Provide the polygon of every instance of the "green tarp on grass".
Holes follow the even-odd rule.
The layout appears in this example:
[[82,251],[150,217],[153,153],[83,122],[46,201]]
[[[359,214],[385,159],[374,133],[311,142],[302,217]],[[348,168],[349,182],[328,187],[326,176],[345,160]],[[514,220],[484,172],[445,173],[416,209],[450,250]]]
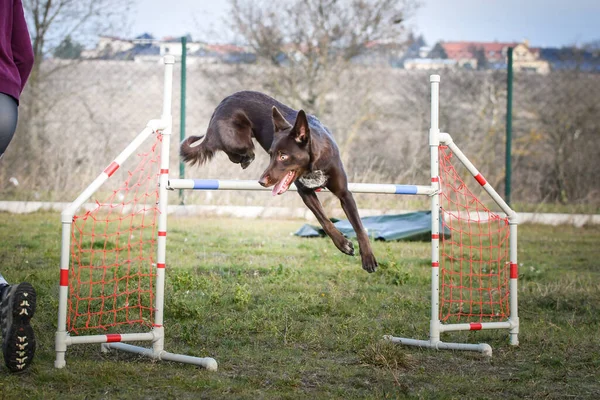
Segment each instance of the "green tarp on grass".
[[[431,211],[425,212],[416,212],[404,214],[374,216],[361,218],[362,224],[367,231],[369,236],[374,239],[387,241],[396,240],[420,240],[427,241],[431,240]],[[323,228],[305,224],[294,234],[303,237],[315,237],[326,236]],[[336,228],[347,237],[356,237],[356,233],[348,220],[332,220]],[[446,227],[444,233],[445,238],[450,238],[450,230]],[[440,232],[443,229],[440,223]]]

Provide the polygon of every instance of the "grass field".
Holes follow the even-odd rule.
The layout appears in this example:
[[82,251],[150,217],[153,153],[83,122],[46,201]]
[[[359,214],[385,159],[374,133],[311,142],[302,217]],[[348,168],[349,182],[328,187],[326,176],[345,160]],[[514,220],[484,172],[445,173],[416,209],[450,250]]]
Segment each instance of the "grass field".
[[381,265],[379,271],[370,275],[361,270],[359,258],[341,255],[328,239],[302,239],[289,235],[304,223],[295,221],[170,218],[167,260],[166,351],[216,358],[220,369],[214,373],[188,365],[152,361],[123,353],[100,354],[99,345],[79,345],[68,348],[66,369],[58,370],[53,367],[57,308],[60,225],[58,214],[0,215],[0,270],[12,282],[27,280],[34,284],[39,294],[38,312],[33,322],[38,340],[36,360],[27,374],[13,375],[0,367],[0,399],[40,398],[85,399],[105,398],[160,399],[232,398],[255,399],[469,398],[600,399],[600,227],[553,227],[525,225],[519,228],[519,292],[521,327],[519,348],[507,345],[507,331],[484,331],[443,334],[443,341],[488,342],[495,351],[491,360],[474,353],[422,350],[393,345],[380,341],[384,334],[425,339],[428,333],[430,245],[424,242],[374,243],[374,249]]

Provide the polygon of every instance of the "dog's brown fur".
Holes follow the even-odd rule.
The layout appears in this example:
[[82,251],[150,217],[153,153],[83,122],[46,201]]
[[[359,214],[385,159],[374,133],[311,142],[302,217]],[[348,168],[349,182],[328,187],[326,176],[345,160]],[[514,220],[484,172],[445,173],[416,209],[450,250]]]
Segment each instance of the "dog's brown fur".
[[[377,267],[377,262],[372,251],[368,237],[362,225],[354,199],[348,188],[347,177],[342,164],[338,149],[330,132],[316,117],[305,114],[304,110],[296,111],[262,93],[249,91],[242,91],[225,98],[216,108],[210,121],[206,134],[201,142],[202,136],[190,136],[181,143],[180,152],[183,161],[193,164],[201,164],[210,160],[217,151],[224,151],[233,163],[239,163],[244,170],[255,158],[253,138],[270,154],[270,163],[258,182],[265,187],[275,186],[273,194],[284,194],[293,180],[303,201],[313,213],[325,231],[339,250],[348,255],[354,255],[353,244],[341,234],[327,217],[317,196],[315,190],[325,187],[331,191],[340,201],[344,211],[357,234],[363,269],[373,273]],[[293,125],[288,121],[294,121]]]

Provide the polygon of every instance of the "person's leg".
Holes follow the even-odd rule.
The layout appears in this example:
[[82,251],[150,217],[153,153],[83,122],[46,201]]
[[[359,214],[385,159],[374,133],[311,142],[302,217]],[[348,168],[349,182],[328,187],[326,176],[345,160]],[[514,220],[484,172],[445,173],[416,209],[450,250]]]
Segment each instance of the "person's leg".
[[[32,361],[35,353],[36,343],[34,334],[30,321],[35,312],[36,304],[36,293],[32,285],[26,282],[10,285],[0,273],[0,329],[2,336],[2,350],[5,363],[9,370],[13,372],[21,372],[28,368]],[[16,100],[10,96],[0,93],[0,158],[1,158],[12,139],[17,126],[18,114],[18,106]]]
[[16,100],[12,97],[6,94],[0,93],[0,160],[1,158],[12,139],[17,126],[18,114],[18,106]]
[[12,372],[21,372],[28,368],[32,361],[35,354],[36,342],[33,329],[29,323],[35,312],[36,306],[36,293],[32,285],[26,282],[10,285],[0,276],[4,284],[0,284],[0,325],[2,336],[2,350],[6,366]]

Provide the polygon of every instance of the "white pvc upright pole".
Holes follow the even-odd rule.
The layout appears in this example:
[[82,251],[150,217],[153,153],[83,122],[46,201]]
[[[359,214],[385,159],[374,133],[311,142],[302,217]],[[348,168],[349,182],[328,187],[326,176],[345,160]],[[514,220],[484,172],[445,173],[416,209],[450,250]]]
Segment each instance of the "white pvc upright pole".
[[509,332],[509,340],[511,345],[518,345],[519,341],[518,337],[519,331],[518,301],[517,292],[518,271],[517,256],[517,218],[516,216],[511,220],[509,220],[510,232],[509,246],[510,262],[510,276],[509,287],[510,293],[509,297],[510,309],[510,315],[509,320],[511,324],[511,328]]
[[166,252],[167,216],[168,196],[167,190],[170,159],[169,155],[170,151],[170,141],[172,130],[171,100],[172,94],[173,68],[175,60],[173,56],[165,56],[164,61],[165,65],[164,76],[163,107],[161,119],[165,122],[165,128],[162,132],[159,185],[159,204],[157,252],[156,303],[155,307],[154,330],[158,339],[153,344],[153,350],[155,354],[160,354],[164,348],[164,328],[163,326]]
[[430,328],[430,343],[434,344],[440,341],[439,300],[439,244],[440,234],[439,230],[440,222],[440,204],[439,159],[439,91],[440,75],[430,75],[431,95],[431,123],[429,135],[431,174],[431,185],[437,189],[431,197],[432,224],[431,229],[432,233],[431,254],[432,265],[431,278],[431,305]]
[[68,283],[68,277],[70,257],[71,222],[66,222],[62,221],[62,228],[60,270],[59,303],[58,314],[58,324],[55,336],[55,349],[56,353],[55,368],[63,368],[66,364],[65,355],[67,348],[67,328],[66,323],[67,319],[68,293],[69,288]]
[[170,139],[172,131],[172,117],[171,113],[172,99],[173,65],[175,60],[173,56],[165,56],[165,82],[164,86],[162,120],[166,122],[166,127],[162,133],[161,155],[159,185],[159,206],[157,252],[156,311],[153,331],[154,331],[156,339],[153,343],[152,352],[130,345],[119,343],[111,347],[152,357],[156,359],[181,362],[200,366],[215,372],[219,366],[213,358],[207,357],[203,358],[171,353],[164,351],[164,309],[166,254],[167,220],[169,175],[170,157]]

